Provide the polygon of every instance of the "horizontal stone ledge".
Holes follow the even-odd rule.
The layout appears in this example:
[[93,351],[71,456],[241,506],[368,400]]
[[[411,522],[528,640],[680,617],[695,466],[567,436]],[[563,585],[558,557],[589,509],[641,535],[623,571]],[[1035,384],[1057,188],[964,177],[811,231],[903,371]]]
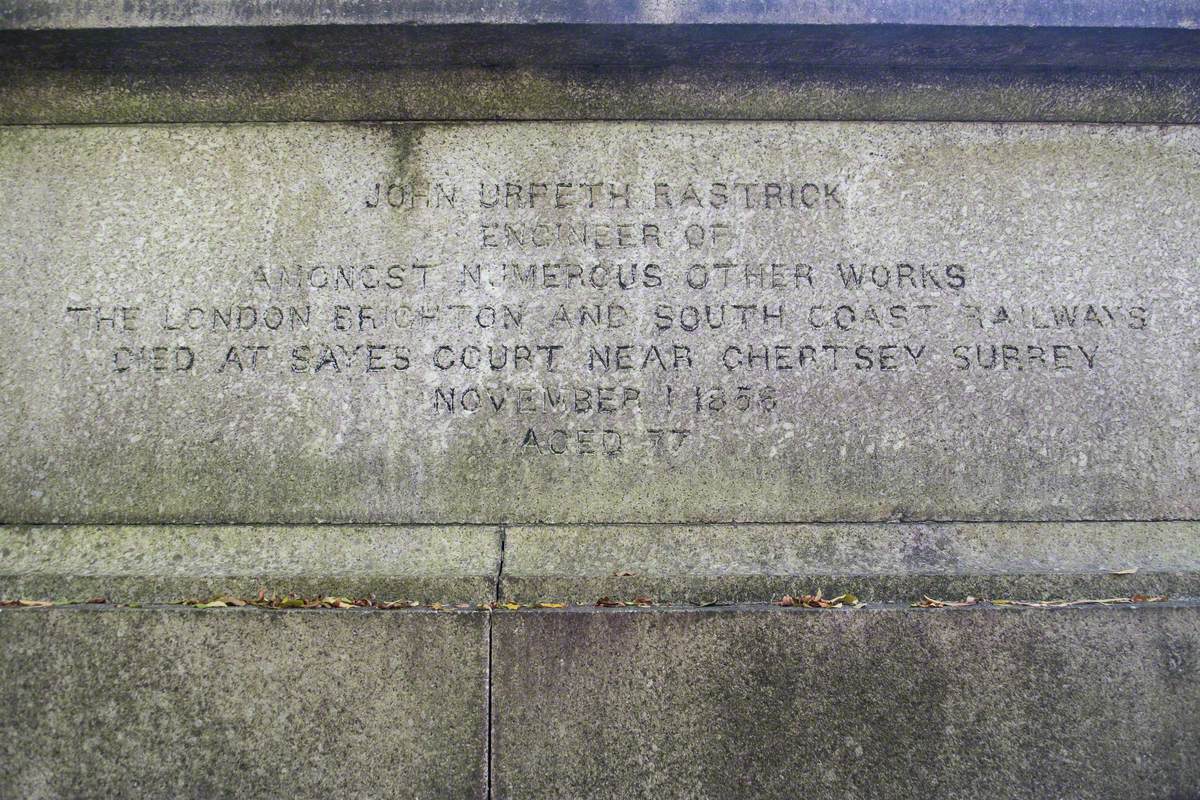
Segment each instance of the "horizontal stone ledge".
[[34,124],[335,121],[472,120],[638,120],[900,120],[1026,122],[1195,123],[1200,120],[1200,70],[931,69],[926,67],[802,68],[750,65],[597,66],[582,71],[567,67],[414,66],[381,70],[335,69],[320,73],[299,69],[234,69],[226,65],[200,70],[142,73],[66,68],[27,69],[42,47],[4,47],[22,66],[0,71],[0,124]]
[[[218,3],[207,18],[203,2],[159,8],[142,3],[93,14],[87,3],[43,8],[19,0],[0,0],[0,123],[482,119],[901,119],[1023,121],[1196,122],[1200,33],[1164,6],[1162,16],[1143,3],[1132,13],[1094,7],[1021,25],[1022,10],[1011,7],[978,15],[932,8],[945,24],[910,24],[921,18],[886,2],[862,19],[841,3],[824,15],[799,4],[729,5],[736,13],[711,15],[711,5],[680,4],[681,14],[609,13],[592,3],[550,25],[497,17],[474,5],[452,24],[440,22],[427,3],[396,20],[387,15],[399,6],[353,4],[363,24],[349,24],[335,13],[290,16],[286,4],[237,9]],[[1073,13],[1092,23],[1083,28],[1068,23]]]
[[603,597],[626,600],[644,596],[660,603],[763,602],[822,591],[827,598],[849,592],[866,602],[919,600],[923,596],[1041,599],[1126,596],[1136,593],[1177,597],[1200,596],[1200,522],[1036,522],[1002,523],[639,526],[633,525],[563,526],[519,526],[507,528],[504,567],[500,583],[500,599],[518,603],[553,602],[588,605]]
[[1064,27],[1196,28],[1195,4],[1186,0],[1144,0],[1135,4],[1117,0],[1095,0],[1085,3],[997,3],[990,0],[953,0],[949,2],[869,0],[792,0],[788,2],[748,3],[738,0],[640,0],[618,3],[598,3],[585,0],[485,0],[468,4],[449,0],[387,0],[365,3],[354,0],[258,0],[251,2],[204,0],[182,3],[165,0],[144,0],[135,4],[118,0],[82,0],[70,4],[47,0],[1,0],[0,28],[83,28],[197,26],[257,26],[399,24],[532,24],[565,23],[592,24],[735,23],[841,25],[945,25]]
[[984,611],[926,613],[914,610],[793,613],[787,609],[536,613],[495,615],[493,619],[492,784],[496,798],[633,798],[679,796],[726,798],[885,797],[895,800],[1023,800],[1193,797],[1200,789],[1200,730],[1200,607],[1193,603],[1137,608],[1080,608],[1047,613]]
[[1200,63],[1195,47],[1200,30],[1182,29],[928,27],[784,25],[565,25],[537,26],[476,24],[417,27],[372,25],[343,27],[311,25],[278,29],[247,27],[173,27],[162,29],[0,30],[0,70],[49,69],[139,74],[174,73],[183,70],[291,70],[299,74],[356,68],[365,73],[425,66],[461,67],[540,66],[591,68],[610,66],[716,65],[860,67],[897,66],[931,68],[1034,68],[1195,69]]
[[833,596],[822,594],[784,597],[774,601],[740,601],[654,602],[647,598],[621,599],[606,597],[589,603],[521,602],[502,600],[475,604],[420,603],[413,601],[388,601],[341,596],[315,596],[281,595],[253,596],[216,595],[207,600],[191,599],[172,602],[136,603],[112,602],[105,598],[75,599],[30,598],[0,599],[0,610],[10,612],[158,610],[176,610],[199,613],[293,614],[377,614],[434,613],[492,615],[594,611],[601,613],[685,612],[703,608],[719,608],[729,611],[762,611],[777,608],[803,613],[869,612],[911,610],[926,612],[988,610],[1024,610],[1053,611],[1086,607],[1172,607],[1197,602],[1194,598],[1173,599],[1167,596],[1136,593],[1114,597],[1035,600],[1018,598],[1008,599],[924,597],[918,602],[877,601],[868,603],[847,595]]
[[262,589],[269,593],[417,601],[421,603],[483,603],[493,600],[500,555],[499,529],[485,526],[392,527],[388,526],[0,526],[0,598],[84,599],[101,596],[114,603],[169,603],[191,598],[205,599],[218,595],[253,597]]
[[948,599],[975,597],[1022,600],[1077,599],[1145,595],[1200,597],[1200,522],[1093,522],[1089,523],[1021,523],[515,526],[506,529],[502,574],[500,528],[488,526],[0,526],[0,599],[45,599],[76,602],[99,596],[114,604],[156,604],[225,596],[253,599],[261,589],[275,595],[332,596],[447,605],[488,603],[494,599],[499,578],[499,601],[528,606],[546,602],[588,606],[605,597],[626,601],[649,597],[655,604],[764,603],[823,590],[825,598],[848,592],[869,603],[910,603],[927,596]]
[[897,119],[1020,121],[1196,122],[1200,31],[1185,28],[837,25],[464,24],[460,25],[336,25],[0,30],[0,123],[482,119]]

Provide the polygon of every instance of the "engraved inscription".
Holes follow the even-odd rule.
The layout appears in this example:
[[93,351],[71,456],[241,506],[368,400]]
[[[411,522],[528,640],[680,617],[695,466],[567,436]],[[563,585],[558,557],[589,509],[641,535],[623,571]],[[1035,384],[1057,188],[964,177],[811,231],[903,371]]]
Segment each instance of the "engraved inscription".
[[1184,127],[952,124],[948,123],[610,123],[181,125],[2,129],[0,141],[0,291],[6,323],[0,327],[0,506],[9,521],[473,522],[816,521],[1193,518],[1200,513],[1200,409],[1193,390],[1200,376],[1200,132]]
[[[377,381],[423,381],[416,406],[395,408],[397,414],[451,417],[501,415],[520,418],[507,443],[523,454],[613,456],[630,447],[658,453],[687,446],[693,433],[720,419],[778,415],[806,385],[834,372],[864,376],[919,372],[1036,373],[1044,380],[1084,380],[1130,337],[1154,335],[1151,303],[1138,297],[1055,297],[1053,290],[997,301],[998,279],[973,263],[969,243],[932,253],[846,252],[840,261],[816,258],[801,238],[777,260],[767,260],[761,232],[786,240],[798,214],[854,215],[856,196],[837,179],[713,180],[694,177],[637,184],[615,179],[587,182],[560,176],[471,185],[402,183],[385,177],[368,186],[355,214],[395,213],[399,225],[418,209],[428,213],[418,223],[441,235],[474,231],[474,260],[450,259],[434,245],[391,252],[387,261],[240,264],[230,267],[240,275],[237,293],[150,305],[67,305],[64,320],[75,335],[103,339],[112,380],[152,380],[158,375],[220,376],[233,381],[250,372],[282,380],[302,374],[332,381],[354,376]],[[735,220],[688,221],[681,209],[740,212]],[[473,204],[479,219],[463,214]]]

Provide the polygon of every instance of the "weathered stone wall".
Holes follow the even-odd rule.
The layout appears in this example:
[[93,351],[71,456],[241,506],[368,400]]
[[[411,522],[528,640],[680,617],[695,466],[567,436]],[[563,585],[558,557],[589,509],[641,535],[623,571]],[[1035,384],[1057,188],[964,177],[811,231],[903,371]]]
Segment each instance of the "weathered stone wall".
[[[272,0],[251,3],[0,0],[0,672],[0,797],[781,798],[1180,798],[1200,796],[1200,560],[1197,402],[1200,37],[1194,0],[1090,3],[652,0],[616,3]],[[290,593],[326,610],[261,609]]]
[[10,521],[133,522],[488,522],[1191,518],[1197,514],[1196,309],[1197,138],[1189,127],[694,123],[562,125],[342,125],[14,128],[0,132],[2,290],[11,308],[0,339],[5,353],[1,502]]
[[1191,797],[1200,783],[1200,749],[1194,735],[1200,722],[1194,610],[1162,608],[1148,616],[1117,609],[1034,612],[880,610],[790,613],[787,609],[706,609],[650,614],[628,611],[537,612],[496,616],[492,765],[496,798],[710,797],[783,799],[806,794],[834,798],[1050,798]]
[[485,615],[457,612],[302,614],[209,613],[162,608],[78,610],[48,609],[0,610],[1,656],[6,677],[0,690],[0,796],[16,798],[221,797],[327,797],[477,798],[486,796],[488,657],[489,625]]

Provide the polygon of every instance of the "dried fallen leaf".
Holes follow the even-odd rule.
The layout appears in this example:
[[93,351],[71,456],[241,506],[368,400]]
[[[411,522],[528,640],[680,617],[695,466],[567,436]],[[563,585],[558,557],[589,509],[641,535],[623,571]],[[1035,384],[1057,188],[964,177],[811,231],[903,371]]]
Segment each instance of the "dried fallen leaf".
[[828,608],[842,608],[848,606],[857,608],[863,605],[857,596],[851,593],[845,593],[832,598],[825,598],[822,591],[818,590],[815,594],[805,594],[798,597],[790,595],[785,595],[775,604],[786,607],[798,607],[827,609]]
[[[418,601],[399,600],[376,604],[376,608],[387,610],[391,610],[405,608],[414,608],[420,605]],[[482,609],[486,604],[481,606]]]
[[624,603],[618,600],[606,596],[598,599],[595,605],[598,607],[620,607],[625,605]]
[[567,604],[563,603],[540,602],[536,604],[536,608],[551,609],[558,609],[565,608]]
[[1110,573],[1112,575],[1129,575],[1136,574],[1138,570],[1137,566],[1132,568],[1123,569],[1119,570],[1115,570]]
[[52,607],[55,603],[50,600],[41,600],[19,599],[16,604],[22,607]]
[[817,590],[816,594],[810,594],[802,595],[799,599],[799,604],[804,607],[811,608],[828,608],[833,606],[832,602],[824,598],[821,590]]
[[912,604],[913,607],[928,608],[954,608],[972,606],[981,603],[979,599],[969,596],[961,601],[949,601],[936,599],[925,595],[920,602]]
[[920,602],[911,604],[915,607],[928,608],[952,608],[984,604],[1001,607],[1014,607],[1050,609],[1097,605],[1115,605],[1150,602],[1162,602],[1170,599],[1164,595],[1150,596],[1139,593],[1129,597],[1121,597],[1071,600],[1057,599],[1031,601],[1007,599],[995,599],[991,600],[968,597],[962,601],[944,601],[925,596]]

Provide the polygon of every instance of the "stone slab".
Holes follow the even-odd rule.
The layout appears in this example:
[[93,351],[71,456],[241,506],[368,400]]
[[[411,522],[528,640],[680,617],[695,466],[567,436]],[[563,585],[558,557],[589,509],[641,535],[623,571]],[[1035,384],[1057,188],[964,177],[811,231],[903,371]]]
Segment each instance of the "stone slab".
[[[1200,122],[1200,71],[1168,71],[1045,69],[999,70],[874,67],[849,70],[838,67],[798,69],[756,65],[724,66],[677,64],[667,66],[562,68],[492,67],[355,69],[314,72],[300,68],[268,71],[220,67],[195,71],[115,72],[102,69],[28,68],[48,44],[15,46],[0,39],[0,52],[12,52],[21,64],[0,72],[0,124],[151,123],[316,120],[606,120],[619,119],[868,120],[913,120],[1024,122],[1097,122],[1187,124]],[[69,41],[64,49],[75,59],[77,52]]]
[[736,610],[519,612],[495,615],[492,782],[496,799],[715,797],[769,800],[795,797],[998,800],[1184,798],[1200,791],[1200,606],[1184,604],[1158,607],[1069,609],[1052,611],[899,609],[826,611],[744,607]]
[[209,611],[149,609],[121,610],[6,609],[0,612],[0,662],[5,676],[0,693],[0,795],[27,799],[140,797],[481,798],[486,796],[488,624],[483,614],[440,612],[265,612],[236,609]]
[[84,599],[102,596],[112,603],[161,603],[226,594],[238,597],[254,597],[261,589],[270,593],[418,601],[423,604],[485,603],[493,600],[500,557],[499,530],[487,527],[227,526],[5,526],[0,527],[0,598]]
[[0,131],[0,293],[5,299],[0,519],[9,522],[596,522],[1193,519],[1200,515],[1197,274],[1200,131],[1188,127],[881,124],[607,124],[169,126],[10,128]]
[[302,25],[519,23],[524,24],[588,23],[593,24],[734,23],[743,24],[1055,26],[1166,28],[1194,28],[1198,26],[1195,0],[1142,0],[1134,4],[1117,0],[1095,0],[1085,3],[1031,3],[1018,0],[955,0],[946,3],[927,0],[795,0],[770,3],[746,3],[739,0],[639,0],[617,3],[598,3],[582,0],[483,0],[467,4],[453,0],[387,0],[365,3],[354,0],[257,0],[243,3],[226,0],[193,0],[183,3],[166,0],[141,0],[138,4],[113,0],[81,0],[68,4],[47,0],[0,0],[0,28],[79,28],[193,26],[277,26]]
[[661,67],[690,65],[708,67],[902,67],[927,69],[1038,68],[1116,69],[1127,71],[1196,70],[1200,65],[1200,53],[1194,52],[1200,29],[1000,28],[784,25],[512,25],[468,24],[427,26],[312,26],[277,29],[258,27],[172,27],[156,29],[0,31],[0,40],[12,46],[0,54],[0,67],[13,71],[23,63],[34,69],[70,74],[76,71],[123,72],[145,78],[160,72],[187,70],[212,72],[250,68],[267,72],[327,73],[340,69],[403,71],[413,67],[555,67],[576,69],[580,75],[597,74],[587,67]]
[[849,591],[865,602],[914,602],[927,595],[937,598],[1045,599],[1126,596],[1135,594],[1200,597],[1200,523],[1002,523],[822,525],[590,526],[511,527],[506,530],[504,567],[500,587],[500,598],[526,604],[543,601],[590,605],[603,597],[626,599],[648,597],[660,603],[763,602],[822,591],[827,598]]
[[37,123],[339,120],[566,119],[797,119],[1196,122],[1200,113],[1200,30],[1185,28],[841,25],[577,24],[536,25],[479,23],[443,25],[181,26],[0,30],[0,123]]

